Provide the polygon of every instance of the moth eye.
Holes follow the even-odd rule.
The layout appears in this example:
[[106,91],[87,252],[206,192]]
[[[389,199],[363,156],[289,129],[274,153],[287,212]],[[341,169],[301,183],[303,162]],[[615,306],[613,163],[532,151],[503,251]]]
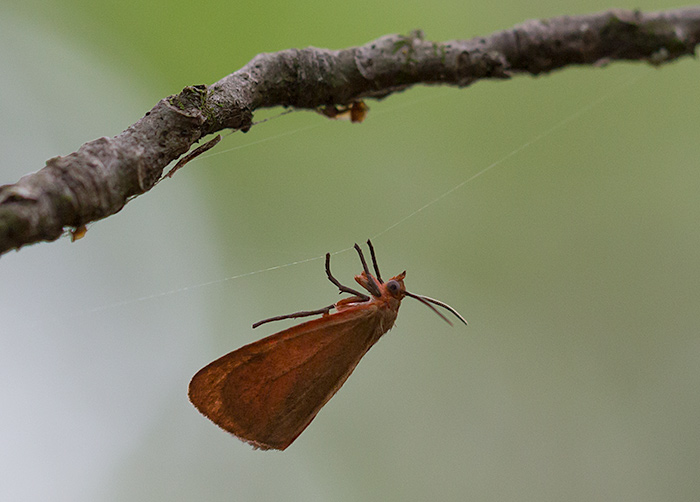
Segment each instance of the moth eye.
[[389,280],[391,281],[388,281],[386,286],[388,290],[392,293],[398,293],[400,290],[400,286],[398,282],[394,280]]

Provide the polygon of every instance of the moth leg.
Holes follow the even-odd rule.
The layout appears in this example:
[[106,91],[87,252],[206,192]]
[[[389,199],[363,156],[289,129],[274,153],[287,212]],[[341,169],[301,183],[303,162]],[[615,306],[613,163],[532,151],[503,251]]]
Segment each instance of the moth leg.
[[341,293],[347,293],[353,295],[362,299],[362,301],[368,301],[369,297],[358,291],[343,285],[333,276],[330,270],[330,253],[327,253],[326,256],[325,266],[328,279],[336,286],[338,287]]
[[367,239],[367,244],[369,248],[373,264],[374,269],[376,273],[376,278],[379,282],[382,285],[384,281],[382,280],[377,261],[375,254],[374,248],[371,242],[371,240]]
[[361,262],[367,279],[368,286],[367,288],[373,296],[377,297],[381,297],[381,292],[374,278],[371,274],[362,251],[358,244],[355,242],[354,248],[357,252],[359,256]]
[[285,319],[305,317],[320,314],[328,314],[331,309],[335,308],[335,304],[323,308],[311,311],[302,311],[290,314],[276,316],[259,321],[253,324],[252,327],[255,328],[261,325],[269,322],[281,320]]

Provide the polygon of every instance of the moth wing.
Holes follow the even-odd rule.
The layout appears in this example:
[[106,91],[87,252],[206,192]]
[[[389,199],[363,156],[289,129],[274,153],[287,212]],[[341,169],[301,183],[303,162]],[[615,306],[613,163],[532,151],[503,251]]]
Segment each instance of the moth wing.
[[193,377],[189,387],[189,397],[198,410],[222,428],[261,449],[286,449],[309,424],[323,406],[344,383],[366,352],[383,335],[381,317],[375,305],[361,305],[292,327],[245,346],[222,357],[203,368]]

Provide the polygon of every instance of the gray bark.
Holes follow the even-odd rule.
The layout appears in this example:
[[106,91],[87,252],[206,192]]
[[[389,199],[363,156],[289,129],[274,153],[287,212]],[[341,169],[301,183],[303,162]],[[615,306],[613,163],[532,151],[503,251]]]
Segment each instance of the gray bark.
[[345,105],[367,98],[380,99],[418,84],[467,86],[480,79],[507,79],[518,74],[538,75],[571,65],[601,65],[617,60],[640,61],[659,65],[693,53],[700,38],[700,6],[653,13],[613,10],[595,14],[530,21],[487,37],[443,42],[428,41],[419,31],[406,35],[388,35],[361,46],[336,51],[316,48],[296,49],[258,55],[244,67],[209,86],[199,85],[187,87],[180,93],[163,99],[140,120],[113,138],[100,138],[84,144],[77,152],[47,160],[45,168],[21,178],[16,184],[0,186],[0,254],[35,242],[56,240],[68,229],[75,229],[118,212],[131,199],[150,190],[163,175],[164,167],[184,154],[203,137],[224,129],[247,131],[253,124],[253,112],[260,108],[279,106],[307,109]]

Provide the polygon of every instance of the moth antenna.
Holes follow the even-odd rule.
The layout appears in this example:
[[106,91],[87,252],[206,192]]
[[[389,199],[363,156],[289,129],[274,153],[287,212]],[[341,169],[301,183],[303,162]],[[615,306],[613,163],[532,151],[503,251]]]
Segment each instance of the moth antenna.
[[406,295],[418,300],[430,308],[444,320],[452,326],[453,324],[440,312],[436,308],[431,305],[431,303],[439,306],[444,308],[450,312],[458,318],[462,322],[466,325],[468,325],[467,321],[459,314],[456,310],[445,303],[435,299],[425,296],[418,295],[405,291]]

